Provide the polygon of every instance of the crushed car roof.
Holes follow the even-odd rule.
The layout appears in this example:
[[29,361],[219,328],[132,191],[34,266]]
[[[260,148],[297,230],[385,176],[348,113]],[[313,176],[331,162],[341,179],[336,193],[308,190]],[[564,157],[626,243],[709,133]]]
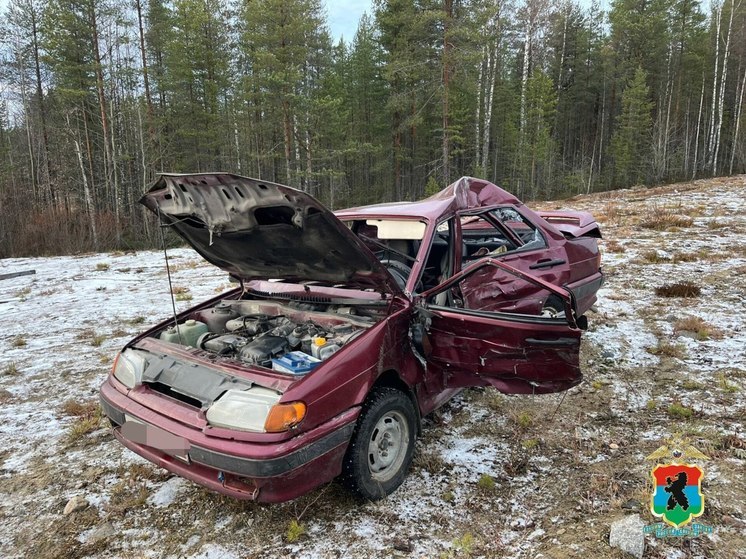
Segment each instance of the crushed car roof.
[[386,215],[406,217],[422,217],[430,219],[436,219],[442,215],[466,209],[505,204],[522,205],[519,199],[513,195],[488,181],[471,177],[462,177],[441,191],[430,197],[420,201],[387,203],[345,209],[334,212],[340,219],[348,215],[362,216],[367,215]]

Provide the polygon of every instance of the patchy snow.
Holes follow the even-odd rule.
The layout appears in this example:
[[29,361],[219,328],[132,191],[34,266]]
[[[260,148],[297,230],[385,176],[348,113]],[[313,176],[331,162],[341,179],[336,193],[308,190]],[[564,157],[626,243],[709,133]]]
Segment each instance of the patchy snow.
[[[0,557],[64,557],[66,546],[75,546],[77,556],[230,559],[236,557],[356,558],[381,557],[546,557],[569,556],[614,557],[603,536],[611,521],[626,513],[625,502],[645,515],[650,464],[643,459],[673,433],[684,431],[713,458],[705,464],[706,493],[715,513],[705,513],[705,523],[715,526],[716,534],[691,543],[691,556],[735,556],[739,522],[744,520],[743,448],[746,398],[746,177],[647,190],[629,190],[581,198],[561,204],[602,217],[605,282],[583,343],[584,383],[563,395],[502,397],[491,389],[464,391],[426,423],[412,470],[398,491],[383,501],[362,504],[335,482],[287,505],[260,506],[226,499],[166,473],[120,446],[101,423],[76,436],[80,419],[70,412],[70,402],[92,407],[118,349],[140,331],[169,316],[172,304],[161,251],[0,260],[0,274],[35,268],[36,274],[0,282]],[[227,275],[204,263],[191,249],[170,249],[174,286],[188,289],[176,304],[179,311],[228,288]],[[656,208],[691,217],[692,224],[657,232],[639,225]],[[657,297],[655,287],[686,280],[701,286],[702,295],[691,299]],[[61,514],[70,495],[83,495],[92,506],[67,518]],[[677,331],[678,320],[698,318],[710,327],[710,333]],[[102,522],[112,522],[117,534],[95,545],[89,537]],[[649,541],[656,557],[677,558],[681,552],[665,541]],[[306,531],[296,542],[287,541],[290,521],[298,520]],[[733,525],[720,521],[723,514],[733,518]]]
[[[228,550],[222,546],[210,543],[203,546],[199,552],[193,555],[189,555],[194,559],[239,559],[244,556]],[[169,558],[177,559],[179,557],[183,557],[183,555],[173,556],[169,556]]]
[[147,500],[148,504],[158,507],[167,507],[177,500],[181,491],[187,482],[181,478],[175,477],[168,480],[159,487]]

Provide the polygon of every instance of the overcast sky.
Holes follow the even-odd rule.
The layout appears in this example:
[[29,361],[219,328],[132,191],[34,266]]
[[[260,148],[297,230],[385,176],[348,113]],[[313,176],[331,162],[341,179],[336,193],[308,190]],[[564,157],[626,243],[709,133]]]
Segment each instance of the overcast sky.
[[333,37],[336,43],[340,37],[344,37],[346,42],[351,42],[355,35],[360,17],[366,12],[370,15],[372,12],[372,4],[371,0],[326,0],[328,19],[328,23],[332,37]]
[[[337,42],[339,38],[343,36],[347,42],[351,42],[357,29],[358,23],[360,18],[364,12],[372,13],[372,0],[324,0],[327,7],[328,23],[333,39]],[[0,0],[0,13],[4,12],[9,0]]]

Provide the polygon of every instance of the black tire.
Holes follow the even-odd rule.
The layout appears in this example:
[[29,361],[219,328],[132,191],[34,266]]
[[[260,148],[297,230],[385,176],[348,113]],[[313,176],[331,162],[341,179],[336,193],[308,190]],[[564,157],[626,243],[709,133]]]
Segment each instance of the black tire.
[[347,450],[343,466],[343,482],[353,491],[365,499],[374,500],[382,499],[397,489],[405,478],[413,457],[416,433],[416,413],[411,401],[402,391],[393,388],[381,387],[372,390],[365,402],[350,443]]
[[542,316],[553,318],[561,317],[565,317],[564,302],[559,296],[552,294],[548,298],[544,304],[541,312]]

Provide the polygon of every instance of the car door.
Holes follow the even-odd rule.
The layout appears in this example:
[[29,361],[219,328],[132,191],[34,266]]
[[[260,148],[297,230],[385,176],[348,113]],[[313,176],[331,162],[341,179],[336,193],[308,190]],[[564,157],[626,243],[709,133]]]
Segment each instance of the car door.
[[[580,331],[575,323],[571,292],[487,256],[440,285],[424,293],[416,300],[418,316],[425,334],[421,346],[429,367],[443,374],[446,388],[491,385],[506,393],[547,393],[565,390],[579,383],[582,377],[579,365]],[[562,301],[564,308],[561,316],[531,311],[520,305],[501,305],[500,299],[514,297],[504,283],[494,281],[507,275],[532,286],[534,293],[545,299],[555,297]],[[450,307],[442,305],[437,295],[445,290],[460,293],[467,291],[482,294],[468,302],[455,296]],[[514,311],[505,311],[510,306]]]
[[[464,268],[486,254],[517,269],[556,285],[563,285],[568,282],[570,269],[562,240],[551,238],[514,207],[503,206],[484,210],[464,212],[460,215],[459,225],[464,247]],[[531,293],[536,290],[534,286],[511,275],[495,273],[495,280],[510,288],[513,298],[504,297],[501,302],[506,311],[519,304],[527,311],[532,303]],[[556,309],[562,303],[556,298],[550,298],[547,306]],[[468,289],[463,296],[469,298]]]

